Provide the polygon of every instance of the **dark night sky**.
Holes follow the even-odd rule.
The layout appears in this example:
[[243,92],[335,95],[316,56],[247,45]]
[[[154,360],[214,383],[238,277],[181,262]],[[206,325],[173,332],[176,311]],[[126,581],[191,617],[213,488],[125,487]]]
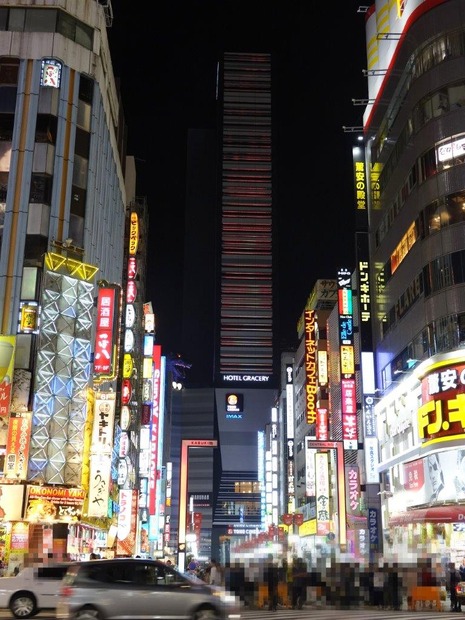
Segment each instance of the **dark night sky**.
[[128,153],[136,158],[139,196],[146,196],[150,211],[151,239],[149,245],[147,299],[152,301],[157,317],[157,339],[165,352],[181,352],[180,331],[181,275],[184,227],[186,138],[188,128],[214,127],[216,110],[215,93],[216,63],[222,52],[235,50],[272,52],[278,68],[278,96],[272,119],[277,125],[278,160],[274,162],[278,179],[279,229],[279,252],[278,256],[280,311],[278,319],[281,342],[293,342],[296,337],[296,323],[317,278],[335,278],[339,266],[354,268],[354,210],[351,150],[356,135],[343,132],[342,126],[362,126],[363,107],[353,105],[352,98],[366,98],[366,81],[361,70],[366,68],[364,15],[356,12],[361,3],[348,0],[330,3],[307,0],[157,0],[148,13],[145,3],[124,0],[112,0],[114,19],[109,35],[115,75],[120,80],[125,117],[128,128]]

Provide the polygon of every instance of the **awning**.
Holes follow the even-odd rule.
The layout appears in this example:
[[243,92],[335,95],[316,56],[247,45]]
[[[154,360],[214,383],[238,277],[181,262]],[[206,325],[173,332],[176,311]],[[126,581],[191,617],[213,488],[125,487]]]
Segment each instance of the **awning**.
[[465,523],[465,505],[450,505],[446,506],[437,506],[419,509],[414,509],[399,513],[392,514],[389,518],[389,526],[403,525],[413,523],[424,523],[428,522],[435,523],[449,523],[460,522]]

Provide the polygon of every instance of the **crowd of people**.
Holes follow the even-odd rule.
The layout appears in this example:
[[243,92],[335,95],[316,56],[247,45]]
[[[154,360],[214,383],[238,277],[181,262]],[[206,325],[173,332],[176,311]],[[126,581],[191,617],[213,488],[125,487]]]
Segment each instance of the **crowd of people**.
[[305,560],[295,555],[289,562],[286,558],[279,560],[270,554],[265,558],[245,562],[233,561],[223,565],[213,558],[202,570],[196,572],[206,583],[223,586],[238,596],[245,606],[266,608],[271,611],[283,608],[303,609],[310,591],[313,603],[345,609],[363,606],[397,610],[402,609],[404,604],[410,607],[412,587],[421,586],[436,586],[443,592],[446,607],[450,604],[450,611],[461,611],[461,600],[456,595],[455,585],[460,581],[465,581],[465,557],[460,567],[451,561],[444,572],[428,558],[420,560],[416,563],[399,564],[395,562],[380,561],[365,565],[359,565],[352,562],[331,561],[321,560],[320,564],[309,568]]

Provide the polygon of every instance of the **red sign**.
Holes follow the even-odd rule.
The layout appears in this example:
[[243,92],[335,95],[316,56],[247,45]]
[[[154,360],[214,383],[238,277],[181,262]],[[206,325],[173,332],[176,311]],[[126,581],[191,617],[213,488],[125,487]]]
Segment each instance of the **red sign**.
[[160,402],[161,380],[161,346],[156,344],[153,348],[153,362],[154,366],[153,385],[152,414],[150,426],[150,458],[149,481],[149,515],[156,515],[156,486],[158,475],[158,453],[159,431],[159,416]]
[[112,375],[114,362],[114,337],[116,293],[116,288],[101,288],[98,293],[97,312],[94,363],[94,374],[108,376]]
[[132,256],[131,255],[128,259],[127,273],[128,279],[132,279],[131,280],[135,279],[137,272],[137,261],[136,257]]
[[317,421],[316,436],[317,440],[327,441],[329,435],[328,422],[328,410],[325,408],[317,408]]
[[130,403],[132,396],[132,385],[130,380],[128,379],[124,379],[122,383],[121,397],[122,403],[123,405],[127,405]]
[[417,491],[423,487],[425,483],[424,468],[424,464],[423,459],[417,459],[417,460],[406,463],[403,465],[404,473],[404,487],[406,490]]

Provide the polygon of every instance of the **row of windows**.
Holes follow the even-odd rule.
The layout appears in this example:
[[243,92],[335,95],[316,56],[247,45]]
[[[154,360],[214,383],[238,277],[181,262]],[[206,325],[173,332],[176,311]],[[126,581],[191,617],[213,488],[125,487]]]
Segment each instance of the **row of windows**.
[[[90,152],[90,137],[91,111],[94,83],[92,79],[80,75],[79,90],[77,124],[75,135],[75,146],[70,213],[70,234],[78,246],[83,244],[85,207],[87,194],[88,172],[88,163]],[[11,103],[11,109],[8,113],[2,108],[0,115],[0,226],[4,223],[8,178],[15,116],[16,82],[15,87],[9,86],[5,89],[14,94],[14,99]],[[30,204],[42,204],[51,205],[53,177],[49,174],[43,173],[33,173],[31,177]],[[38,114],[36,120],[35,142],[56,145],[58,126],[57,116],[53,114]],[[39,235],[30,235],[31,239],[27,246],[25,258],[34,258],[35,254],[27,250],[39,249],[41,255],[43,244],[39,241],[39,248],[33,239],[39,240]],[[2,71],[2,67],[10,66],[5,59],[0,59],[0,82],[3,77],[8,80],[13,80],[13,71]],[[17,70],[14,76],[17,81]]]
[[34,8],[0,8],[0,30],[7,31],[32,32],[56,32],[77,43],[89,50],[93,50],[93,29],[87,25],[61,10],[53,8]]
[[[465,51],[465,33],[462,29],[439,35],[436,39],[428,41],[421,48],[417,49],[406,63],[406,68],[400,84],[400,90],[396,98],[391,102],[392,108],[384,120],[373,146],[374,159],[379,161],[384,148],[390,145],[389,132],[393,124],[413,82],[436,66],[447,60],[464,57]],[[413,119],[409,119],[406,126],[397,140],[393,152],[386,164],[385,168],[393,170],[397,168],[397,163],[408,144],[412,133],[419,130],[422,125],[414,125]],[[386,171],[387,176],[391,175]]]
[[[378,293],[382,292],[385,286],[397,268],[407,255],[417,240],[422,239],[447,227],[456,224],[465,222],[465,191],[463,191],[438,198],[431,203],[420,213],[418,218],[412,223],[407,232],[393,252],[389,260],[383,267],[377,278],[377,289]],[[388,318],[389,325],[385,325],[386,330],[391,325]]]
[[221,503],[222,511],[222,515],[236,516],[240,518],[245,517],[257,516],[260,514],[261,506],[260,501],[254,502],[246,502],[229,501]]
[[[390,228],[394,220],[410,195],[417,186],[436,174],[453,166],[465,163],[465,134],[461,133],[447,138],[436,144],[419,157],[411,169],[406,179],[391,206],[386,212],[377,229],[375,235],[375,239],[376,247],[378,247]],[[464,84],[464,96],[465,94],[465,82]]]
[[[377,289],[378,293],[382,292],[385,286],[397,268],[407,255],[415,243],[420,239],[424,239],[446,227],[465,222],[465,191],[461,191],[447,196],[442,196],[425,207],[416,220],[412,224],[392,254],[389,260],[377,276]],[[384,329],[385,333],[392,325],[389,315],[384,319]]]
[[439,353],[465,347],[465,313],[454,314],[439,318],[429,324],[419,332],[403,351],[386,366],[382,372],[384,389],[394,380],[397,374],[407,372],[413,368],[418,361]]
[[384,317],[381,323],[382,335],[384,339],[389,330],[393,328],[402,317],[423,294],[425,299],[447,287],[465,283],[465,250],[461,250],[453,253],[443,255],[428,263],[423,269],[422,273],[418,274]]
[[[390,382],[395,373],[408,371],[412,360],[417,361],[438,353],[465,346],[465,312],[436,319],[417,335],[412,341],[383,371],[384,381]],[[447,287],[465,283],[465,249],[454,253],[441,256],[430,262],[416,280],[419,284],[415,286],[417,296],[411,299],[411,306],[423,294],[425,298]],[[386,318],[388,323],[392,326],[398,318],[398,304],[390,310]],[[386,331],[382,322],[384,336]]]
[[[431,119],[448,113],[465,105],[465,82],[460,82],[437,90],[423,99],[413,108],[412,112],[400,134],[396,139],[394,148],[383,168],[379,181],[379,187],[385,187],[389,179],[398,166],[399,159],[411,141],[412,135],[416,133]],[[434,41],[428,43],[424,49],[417,52],[410,62],[410,71],[404,84],[402,94],[396,98],[397,108],[388,115],[385,128],[380,131],[372,149],[374,161],[380,159],[382,149],[387,145],[392,143],[388,136],[387,123],[392,124],[413,80],[444,60],[461,57],[465,54],[465,34],[462,30],[454,33],[443,35]],[[410,172],[403,187],[394,200],[376,234],[377,246],[381,242],[406,199],[417,183],[417,171],[415,167]]]

